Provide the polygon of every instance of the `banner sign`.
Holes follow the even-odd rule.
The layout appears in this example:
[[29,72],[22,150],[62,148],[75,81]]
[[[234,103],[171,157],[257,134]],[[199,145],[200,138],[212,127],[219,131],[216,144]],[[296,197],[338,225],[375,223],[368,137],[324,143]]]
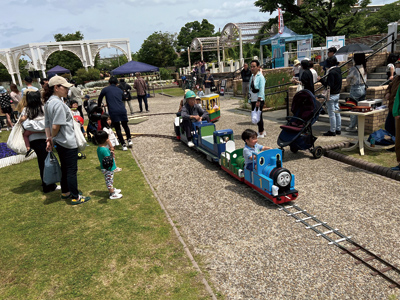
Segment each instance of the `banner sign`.
[[[330,47],[334,47],[338,50],[345,45],[345,36],[334,36],[330,37],[326,37],[327,47],[328,50]],[[347,60],[347,55],[338,55],[340,56],[336,56],[337,60],[339,61],[343,61]]]
[[307,53],[310,53],[311,47],[311,39],[309,39],[305,40],[297,41],[297,59],[300,61],[304,59],[305,58],[311,59],[311,57],[307,57]]
[[279,7],[278,9],[278,30],[279,34],[282,34],[284,29],[284,24],[282,11]]
[[272,50],[273,66],[275,68],[284,67],[284,54],[283,54],[285,51],[285,41],[286,40],[282,39],[271,40]]

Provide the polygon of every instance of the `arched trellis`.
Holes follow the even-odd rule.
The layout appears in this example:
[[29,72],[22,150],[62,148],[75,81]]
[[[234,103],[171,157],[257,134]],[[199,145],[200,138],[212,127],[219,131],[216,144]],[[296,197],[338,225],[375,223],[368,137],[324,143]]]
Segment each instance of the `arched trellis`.
[[217,51],[218,63],[219,65],[220,61],[220,52],[219,54],[220,46],[220,37],[218,36],[216,37],[208,37],[194,38],[192,41],[190,46],[188,50],[189,54],[188,56],[189,58],[189,66],[190,64],[190,52],[201,52],[201,60],[204,60],[203,56],[203,52],[206,51]]
[[240,61],[243,62],[243,43],[253,43],[257,41],[262,34],[260,34],[260,30],[265,26],[266,22],[247,22],[245,23],[229,23],[225,25],[221,33],[221,41],[224,47],[236,47],[239,43],[240,55]]
[[13,83],[17,83],[14,76],[17,75],[20,87],[22,86],[22,82],[19,71],[19,58],[23,55],[27,55],[31,60],[35,71],[36,70],[41,70],[44,78],[46,75],[46,62],[50,55],[58,51],[68,51],[77,55],[86,69],[94,66],[94,58],[101,49],[114,47],[120,50],[127,57],[128,61],[132,61],[129,39],[110,39],[106,40],[91,40],[73,41],[44,43],[33,43],[12,48],[0,49],[0,60],[6,67],[12,78]]

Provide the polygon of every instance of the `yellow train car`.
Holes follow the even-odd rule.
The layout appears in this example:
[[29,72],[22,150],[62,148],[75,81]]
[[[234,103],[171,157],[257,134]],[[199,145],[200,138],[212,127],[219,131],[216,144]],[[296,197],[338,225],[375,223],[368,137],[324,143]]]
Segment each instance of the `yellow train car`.
[[220,96],[217,94],[209,94],[201,97],[201,102],[203,110],[204,108],[208,112],[211,122],[213,122],[217,121],[220,117]]

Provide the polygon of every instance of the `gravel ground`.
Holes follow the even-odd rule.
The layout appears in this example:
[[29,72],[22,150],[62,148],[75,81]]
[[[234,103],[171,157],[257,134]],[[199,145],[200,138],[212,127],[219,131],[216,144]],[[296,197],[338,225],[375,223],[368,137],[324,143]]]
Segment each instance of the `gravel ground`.
[[[208,273],[210,285],[229,299],[386,299],[393,294],[399,295],[399,291],[389,289],[387,282],[380,278],[370,276],[368,268],[356,264],[350,256],[340,254],[337,247],[331,246],[323,239],[289,217],[247,186],[238,182],[219,168],[217,164],[210,163],[203,155],[177,141],[151,137],[141,137],[134,139],[133,149],[151,182],[188,244],[204,272]],[[366,247],[394,264],[400,265],[400,234],[398,228],[400,221],[400,208],[398,202],[399,182],[323,157],[315,161],[307,151],[299,151],[296,155],[286,151],[283,165],[296,175],[296,188],[300,192],[296,204]],[[221,118],[216,124],[217,129],[230,128],[234,130],[237,147],[244,147],[239,135],[246,128],[256,128],[245,113],[236,111],[238,100],[222,99],[221,104]],[[157,116],[150,116],[148,121],[133,126],[133,132],[173,135],[173,114]],[[181,99],[158,96],[149,100],[150,113],[175,112]],[[268,136],[258,141],[263,145],[276,146],[276,140],[280,132],[280,124],[267,117],[265,124]],[[320,137],[315,144],[324,145],[345,141],[346,137]]]

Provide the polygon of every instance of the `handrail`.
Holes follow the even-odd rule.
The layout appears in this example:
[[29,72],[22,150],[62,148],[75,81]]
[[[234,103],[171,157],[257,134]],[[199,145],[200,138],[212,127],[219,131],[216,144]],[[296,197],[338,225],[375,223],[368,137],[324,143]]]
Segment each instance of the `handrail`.
[[371,46],[370,46],[371,48],[375,46],[385,39],[389,38],[389,36],[393,36],[393,39],[395,39],[394,34],[394,32],[390,33],[392,34],[389,34],[386,36],[382,38],[378,41],[376,42]]
[[394,80],[394,78],[395,78],[400,75],[394,75],[393,78],[393,80],[388,79],[388,80],[378,86],[388,85],[387,84]]

